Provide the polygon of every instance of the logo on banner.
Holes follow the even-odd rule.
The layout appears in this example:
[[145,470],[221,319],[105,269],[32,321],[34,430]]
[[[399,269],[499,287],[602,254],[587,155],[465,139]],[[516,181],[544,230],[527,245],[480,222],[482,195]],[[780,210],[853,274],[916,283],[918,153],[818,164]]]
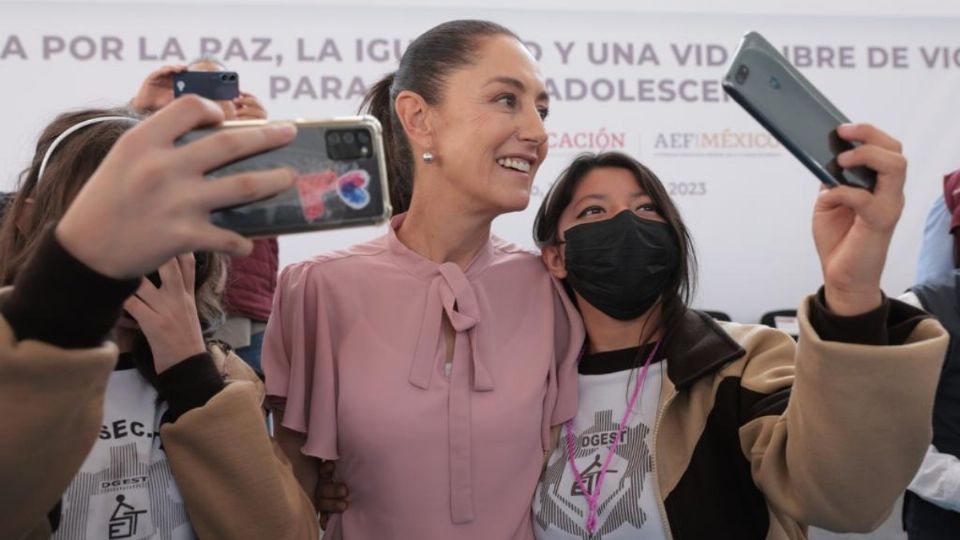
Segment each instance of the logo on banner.
[[652,155],[659,157],[777,157],[782,154],[782,145],[771,135],[765,131],[753,131],[739,132],[728,129],[717,131],[667,132],[657,133],[652,140]]

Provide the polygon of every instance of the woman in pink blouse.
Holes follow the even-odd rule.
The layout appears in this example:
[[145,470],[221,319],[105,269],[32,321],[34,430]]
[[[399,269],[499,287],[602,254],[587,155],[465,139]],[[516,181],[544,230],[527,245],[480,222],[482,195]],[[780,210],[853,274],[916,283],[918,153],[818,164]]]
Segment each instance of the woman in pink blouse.
[[277,407],[278,436],[307,492],[315,494],[322,460],[337,460],[337,477],[350,486],[350,511],[332,518],[324,538],[368,539],[533,539],[529,509],[552,428],[576,413],[576,362],[584,337],[581,323],[566,296],[559,293],[538,257],[490,235],[490,224],[495,217],[527,207],[533,178],[547,151],[547,92],[536,62],[513,32],[484,21],[453,21],[431,29],[409,45],[397,71],[373,87],[364,104],[381,120],[387,139],[392,181],[391,200],[397,212],[385,237],[291,266],[283,270],[262,353],[268,391]]

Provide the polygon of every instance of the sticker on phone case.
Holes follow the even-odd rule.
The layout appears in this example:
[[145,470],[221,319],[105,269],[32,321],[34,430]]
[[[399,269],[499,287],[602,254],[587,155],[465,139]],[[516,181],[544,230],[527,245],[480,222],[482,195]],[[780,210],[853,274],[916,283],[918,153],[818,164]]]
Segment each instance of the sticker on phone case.
[[302,213],[305,220],[311,223],[320,219],[325,215],[327,209],[325,199],[329,194],[335,193],[345,205],[355,210],[360,210],[369,205],[371,199],[367,187],[370,181],[369,174],[364,170],[358,169],[349,171],[341,176],[330,170],[320,172],[304,174],[297,177],[297,186]]
[[348,172],[337,179],[337,193],[346,205],[356,210],[360,210],[366,207],[370,201],[370,196],[367,189],[370,179],[369,175],[366,170],[359,169]]
[[304,174],[297,177],[297,186],[302,213],[305,220],[311,223],[323,217],[326,211],[324,200],[324,195],[334,188],[337,178],[336,173],[329,171]]

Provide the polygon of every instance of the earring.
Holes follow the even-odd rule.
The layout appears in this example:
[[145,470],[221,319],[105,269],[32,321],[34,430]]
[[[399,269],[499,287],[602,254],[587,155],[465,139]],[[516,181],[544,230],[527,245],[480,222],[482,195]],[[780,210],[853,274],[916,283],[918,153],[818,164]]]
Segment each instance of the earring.
[[422,158],[425,163],[430,164],[434,162],[435,161],[435,157],[432,153],[432,152],[427,151],[422,154]]

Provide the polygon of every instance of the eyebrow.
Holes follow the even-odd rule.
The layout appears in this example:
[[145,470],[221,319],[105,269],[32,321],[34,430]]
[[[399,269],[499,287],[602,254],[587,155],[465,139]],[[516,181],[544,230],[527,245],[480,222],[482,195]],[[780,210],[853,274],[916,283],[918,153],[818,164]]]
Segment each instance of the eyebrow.
[[[522,92],[526,91],[526,86],[518,79],[511,77],[495,77],[487,82],[484,86],[497,83],[505,84],[513,87]],[[544,90],[535,98],[539,101],[549,101],[549,94]]]
[[[578,199],[570,205],[572,206],[576,206],[587,200],[592,200],[607,201],[608,197],[604,195],[598,194],[588,194]],[[646,193],[642,191],[637,192],[633,193],[629,196],[633,199],[641,198],[645,197],[650,198]]]
[[576,207],[586,201],[590,200],[607,201],[608,197],[604,195],[596,194],[588,194],[573,202],[570,206],[572,207]]

